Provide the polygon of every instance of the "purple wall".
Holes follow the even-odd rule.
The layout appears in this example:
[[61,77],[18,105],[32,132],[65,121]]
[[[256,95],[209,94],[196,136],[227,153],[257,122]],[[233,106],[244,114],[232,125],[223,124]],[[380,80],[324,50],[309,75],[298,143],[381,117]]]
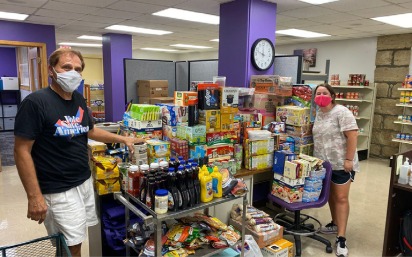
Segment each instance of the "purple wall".
[[220,5],[219,44],[219,61],[218,74],[227,77],[226,84],[230,86],[249,87],[250,75],[258,75],[273,74],[273,66],[266,71],[259,71],[254,68],[251,62],[250,51],[254,41],[259,38],[269,38],[275,45],[276,17],[276,4],[262,1],[264,0],[238,0]]
[[103,58],[104,80],[105,111],[105,121],[118,121],[122,120],[125,109],[125,92],[124,69],[124,58],[132,58],[132,36],[130,35],[109,33],[103,35]]
[[17,66],[16,53],[16,49],[11,47],[1,47],[0,45],[0,77],[17,77]]
[[48,25],[42,25],[26,23],[15,22],[5,21],[0,21],[0,40],[20,41],[27,42],[35,42],[46,43],[47,56],[49,56],[56,48],[55,30],[54,26]]

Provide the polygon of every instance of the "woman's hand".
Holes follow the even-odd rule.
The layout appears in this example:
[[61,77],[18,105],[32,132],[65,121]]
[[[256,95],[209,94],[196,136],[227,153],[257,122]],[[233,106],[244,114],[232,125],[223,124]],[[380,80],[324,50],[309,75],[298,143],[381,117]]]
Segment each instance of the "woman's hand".
[[353,169],[353,161],[349,160],[346,159],[344,162],[344,171],[347,172],[351,172]]

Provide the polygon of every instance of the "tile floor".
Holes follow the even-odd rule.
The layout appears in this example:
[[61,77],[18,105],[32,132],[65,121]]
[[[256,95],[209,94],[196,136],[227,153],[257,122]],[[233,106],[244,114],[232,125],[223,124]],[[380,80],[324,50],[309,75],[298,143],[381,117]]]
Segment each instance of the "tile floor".
[[[369,159],[361,162],[361,166],[362,172],[357,174],[351,188],[350,196],[351,210],[347,234],[349,251],[351,257],[381,256],[382,252],[385,224],[390,175],[390,169],[388,166],[388,160]],[[27,202],[25,193],[18,176],[15,166],[3,167],[3,172],[0,172],[0,245],[8,245],[22,242],[47,235],[44,226],[37,223],[26,218],[27,206]],[[302,256],[314,256],[318,257],[327,256],[335,256],[335,254],[326,254],[324,245],[316,241],[310,239],[302,238]],[[330,220],[329,209],[327,205],[321,208],[312,210],[305,212],[316,217],[323,223],[327,224]],[[83,245],[82,250],[82,256],[89,256],[89,246],[87,240]],[[334,234],[325,236],[333,242]]]

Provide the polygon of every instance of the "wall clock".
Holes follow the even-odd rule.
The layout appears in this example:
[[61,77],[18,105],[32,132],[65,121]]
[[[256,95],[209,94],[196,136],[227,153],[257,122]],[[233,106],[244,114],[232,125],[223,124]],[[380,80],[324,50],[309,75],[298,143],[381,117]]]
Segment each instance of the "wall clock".
[[274,61],[275,51],[275,49],[273,44],[270,39],[264,38],[260,38],[255,41],[252,46],[251,51],[251,58],[253,66],[258,70],[263,71],[269,69],[272,65]]

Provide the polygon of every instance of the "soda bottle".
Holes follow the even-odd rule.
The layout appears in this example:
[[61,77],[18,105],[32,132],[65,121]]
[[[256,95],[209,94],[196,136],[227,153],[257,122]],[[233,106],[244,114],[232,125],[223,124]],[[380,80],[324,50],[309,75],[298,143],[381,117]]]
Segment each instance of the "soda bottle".
[[166,188],[168,191],[168,210],[171,211],[177,211],[182,205],[182,197],[180,192],[176,186],[176,175],[174,169],[174,167],[169,167],[168,173],[167,176],[167,184]]
[[195,197],[196,197],[194,189],[193,178],[193,172],[191,166],[192,165],[187,164],[185,167],[186,179],[185,183],[186,183],[190,198],[188,203],[190,207],[193,207],[195,204]]
[[200,202],[200,190],[199,173],[199,168],[197,164],[198,163],[192,163],[192,177],[194,189],[195,197],[195,204],[199,204]]
[[182,196],[182,204],[181,209],[186,209],[188,205],[188,203],[190,199],[189,193],[186,186],[186,183],[184,183],[185,179],[184,167],[181,165],[180,165],[177,172],[176,171],[177,186]]
[[159,164],[157,163],[151,163],[150,166],[150,174],[154,174],[158,173],[159,169]]
[[168,170],[168,166],[169,166],[168,162],[164,161],[161,161],[159,164],[159,169],[162,173],[167,174]]
[[145,204],[151,209],[154,210],[154,205],[155,197],[154,193],[155,189],[155,179],[156,178],[153,177],[149,178],[149,181],[147,189],[146,198]]

